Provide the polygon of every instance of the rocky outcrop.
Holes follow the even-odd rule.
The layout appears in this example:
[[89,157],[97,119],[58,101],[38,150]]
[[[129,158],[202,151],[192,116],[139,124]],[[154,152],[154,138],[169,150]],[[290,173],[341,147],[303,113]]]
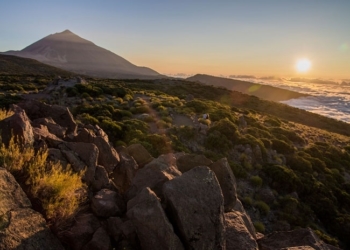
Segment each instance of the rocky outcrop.
[[14,104],[12,108],[15,112],[13,115],[1,121],[0,122],[0,129],[2,141],[5,145],[8,145],[13,135],[15,140],[23,145],[32,145],[34,142],[34,137],[33,130],[28,117],[22,109],[15,105]]
[[163,184],[172,179],[176,177],[181,175],[181,172],[177,169],[175,164],[177,160],[173,154],[168,154],[166,155],[162,155],[152,161],[142,168],[143,169],[138,170],[135,176],[132,181],[130,189],[127,192],[127,199],[129,200],[137,195],[137,193],[143,189],[143,188],[148,187],[154,191],[158,196],[162,198],[163,196],[162,192],[162,188]]
[[225,237],[223,196],[221,192],[220,186],[214,173],[207,167],[196,167],[180,176],[165,183],[163,187],[163,191],[169,211],[174,221],[173,222],[179,233],[183,243],[187,249],[225,249]]
[[111,241],[109,236],[106,231],[103,227],[98,228],[93,235],[92,239],[81,249],[84,250],[89,250],[93,249],[104,250],[110,250],[111,248]]
[[93,211],[97,216],[102,217],[109,217],[113,216],[120,215],[124,212],[125,208],[125,205],[122,198],[117,192],[106,189],[102,189],[93,196],[91,203],[91,207]]
[[47,226],[45,220],[41,214],[31,209],[31,203],[19,185],[11,174],[4,169],[0,167],[0,195],[1,199],[0,208],[0,249],[17,250],[38,249],[63,250],[64,248],[58,240],[51,232]]
[[222,158],[209,166],[210,168],[215,174],[220,184],[221,189],[224,197],[224,204],[225,212],[231,211],[234,207],[236,203],[237,198],[236,187],[236,180],[229,164],[226,158]]
[[126,148],[126,152],[132,157],[134,158],[140,168],[141,168],[153,160],[153,158],[145,148],[140,144],[133,144]]
[[306,249],[325,250],[329,250],[328,246],[324,242],[320,240],[314,232],[309,228],[302,229],[297,229],[293,231],[281,232],[276,232],[268,235],[258,240],[259,249],[263,250],[282,249]]
[[205,155],[186,154],[181,156],[177,159],[176,165],[177,163],[177,168],[183,173],[188,171],[192,169],[193,168],[200,166],[208,166],[212,164],[213,162],[209,159],[204,156]]
[[62,106],[54,105],[50,105],[33,100],[26,100],[26,101],[19,103],[18,106],[25,110],[26,113],[31,120],[34,120],[40,118],[46,118],[51,117],[54,122],[62,127],[67,129],[67,134],[75,134],[77,129],[77,125],[71,113],[68,108]]
[[166,215],[155,193],[148,188],[144,188],[137,196],[128,202],[127,210],[128,210],[127,214],[128,218],[132,221],[136,228],[136,231],[141,244],[142,249],[149,250],[161,250],[165,249],[174,250],[179,250],[184,249],[180,240],[174,232],[173,228]]

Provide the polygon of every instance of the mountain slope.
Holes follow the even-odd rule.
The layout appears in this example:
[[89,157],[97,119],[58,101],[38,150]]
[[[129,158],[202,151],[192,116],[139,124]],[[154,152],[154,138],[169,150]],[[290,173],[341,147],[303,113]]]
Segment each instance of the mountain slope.
[[242,92],[242,93],[256,96],[263,99],[273,101],[280,101],[307,96],[307,95],[296,92],[278,88],[270,86],[264,85],[243,81],[225,78],[212,76],[203,74],[198,74],[188,78],[186,80],[195,82],[199,82],[208,85],[212,85],[218,87],[224,87],[230,90]]
[[111,78],[159,78],[163,76],[151,69],[146,67],[139,67],[133,64],[121,57],[105,49],[98,46],[91,42],[80,37],[68,30],[63,31],[63,32],[50,35],[32,44],[20,51],[8,51],[1,54],[20,56],[19,57],[31,58],[52,66],[82,74],[93,76]]
[[47,65],[32,59],[18,57],[16,56],[4,55],[0,55],[0,75],[30,75],[53,76],[74,76],[75,74],[58,68]]

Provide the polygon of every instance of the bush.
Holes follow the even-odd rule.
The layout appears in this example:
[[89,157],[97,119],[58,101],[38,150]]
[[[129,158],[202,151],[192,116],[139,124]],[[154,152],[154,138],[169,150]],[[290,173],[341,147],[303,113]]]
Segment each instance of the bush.
[[263,182],[262,178],[261,178],[258,176],[252,176],[250,179],[251,184],[255,187],[258,188],[260,188],[261,187]]
[[291,154],[295,152],[294,146],[292,146],[285,142],[277,139],[273,139],[271,140],[272,146],[272,148],[276,150],[278,152],[284,154]]
[[230,119],[225,118],[215,123],[214,124],[208,131],[208,134],[210,134],[216,131],[220,132],[222,135],[226,136],[227,139],[231,141],[231,140],[235,140],[238,136],[238,129],[236,125],[229,120]]
[[254,226],[256,231],[260,233],[264,233],[265,231],[265,227],[263,223],[259,221],[257,221],[253,223]]
[[258,208],[261,214],[266,216],[270,211],[270,208],[265,202],[261,201],[256,201],[254,204],[254,206]]

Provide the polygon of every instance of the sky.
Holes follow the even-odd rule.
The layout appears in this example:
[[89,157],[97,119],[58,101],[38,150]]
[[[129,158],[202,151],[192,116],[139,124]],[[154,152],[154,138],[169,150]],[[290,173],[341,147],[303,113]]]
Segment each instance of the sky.
[[[43,0],[19,0],[7,1],[0,1],[0,51],[19,50],[48,35],[68,29],[78,35],[125,58],[136,65],[149,67],[163,74],[174,74],[181,73],[191,75],[198,73],[221,75],[291,76],[342,79],[350,79],[350,0],[344,0],[234,0],[209,1],[205,0],[178,1],[158,0],[105,0],[101,1],[81,0],[59,1]],[[311,69],[302,73],[296,71],[296,61],[306,57],[311,63]]]

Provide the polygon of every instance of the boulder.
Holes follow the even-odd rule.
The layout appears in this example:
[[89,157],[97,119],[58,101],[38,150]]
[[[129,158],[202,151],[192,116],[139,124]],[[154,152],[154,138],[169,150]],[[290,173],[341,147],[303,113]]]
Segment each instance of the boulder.
[[97,216],[102,217],[109,217],[113,216],[120,215],[124,212],[125,208],[125,205],[122,199],[122,198],[117,192],[106,189],[101,190],[95,194],[91,201],[91,206],[92,210]]
[[153,160],[153,158],[145,148],[140,144],[132,144],[126,148],[127,153],[134,158],[137,163],[139,166],[140,169]]
[[[85,169],[86,168],[86,164],[80,160],[79,156],[75,153],[74,152],[69,150],[65,150],[61,149],[61,152],[66,159],[72,167],[75,172],[79,172]],[[90,171],[87,171],[86,175],[85,180],[89,182],[92,177],[93,179],[94,173],[91,174]]]
[[119,162],[120,161],[119,156],[119,155],[115,149],[111,146],[110,145],[108,141],[108,137],[99,130],[97,132],[103,136],[97,136],[94,131],[83,128],[79,133],[73,140],[76,142],[80,142],[91,143],[95,144],[97,147],[99,152],[98,157],[98,164],[104,166],[108,173],[112,172]]
[[224,200],[219,183],[213,171],[206,167],[196,167],[184,173],[184,174],[165,183],[163,187],[163,193],[165,197],[165,201],[170,215],[173,220],[174,227],[176,227],[180,237],[186,249],[225,249],[224,207]]
[[179,157],[177,160],[176,164],[178,169],[183,173],[188,171],[196,167],[201,166],[208,166],[212,164],[213,162],[209,159],[204,156],[205,155],[186,154],[184,155]]
[[111,242],[110,238],[107,233],[103,227],[98,228],[96,231],[93,235],[92,239],[81,249],[84,250],[89,250],[93,249],[104,250],[110,250],[111,248]]
[[138,192],[142,190],[143,188],[148,187],[154,191],[159,197],[163,197],[162,191],[162,187],[164,183],[176,177],[181,175],[181,173],[174,164],[176,160],[173,154],[168,154],[166,155],[162,155],[152,161],[142,168],[143,169],[138,170],[135,176],[132,180],[131,186],[126,195],[128,200],[129,200],[136,196]]
[[235,207],[234,206],[234,211],[240,212],[240,215],[243,221],[245,226],[248,230],[254,239],[257,240],[257,234],[255,230],[255,228],[249,216],[246,212],[240,200],[238,199],[237,199]]
[[244,216],[246,216],[240,212],[236,211],[233,212],[225,213],[226,239],[226,248],[229,249],[242,250],[251,249],[251,250],[255,249],[257,250],[258,248],[257,242],[256,242],[254,237],[251,234],[245,225],[245,223],[243,217]]
[[93,236],[97,229],[101,227],[99,220],[92,214],[82,214],[78,216],[75,219],[74,225],[68,230],[67,231],[63,231],[59,236],[62,241],[67,243],[70,247],[70,249],[75,250],[79,250],[91,240]]
[[38,126],[33,128],[34,137],[36,141],[41,140],[45,141],[45,142],[48,146],[53,148],[58,147],[62,142],[63,144],[63,140],[59,138],[55,135],[50,133],[45,125],[40,125]]
[[61,151],[59,149],[55,148],[48,148],[48,155],[47,160],[50,161],[57,162],[57,161],[61,163],[62,166],[66,166],[68,163],[66,159],[63,155]]
[[123,222],[121,218],[119,217],[109,217],[107,220],[107,226],[109,235],[113,237],[116,242],[117,242],[121,239],[122,235],[121,224],[122,226]]
[[153,191],[146,187],[134,198],[127,203],[127,216],[133,223],[136,228],[137,235],[140,241],[141,249],[157,250],[157,249],[161,250],[166,249],[177,250],[184,249],[183,245],[178,237],[174,232],[173,228],[166,215],[162,207],[158,198]]
[[4,119],[0,121],[0,130],[2,141],[5,145],[9,145],[10,140],[14,135],[14,140],[24,145],[32,145],[34,142],[34,138],[33,129],[30,123],[30,121],[24,110],[18,107],[13,107],[15,113],[11,116]]
[[32,126],[34,127],[38,127],[41,125],[45,125],[50,133],[53,134],[58,137],[63,139],[65,137],[67,129],[57,124],[56,123],[51,117],[47,117],[49,118],[39,118],[32,121]]
[[[137,239],[136,229],[134,225],[131,220],[126,220],[128,221],[124,221],[120,226],[124,240],[119,244],[120,248],[117,249],[141,249],[139,245],[138,238]],[[123,246],[126,248],[121,248]]]
[[75,134],[77,129],[77,125],[71,113],[67,107],[60,106],[56,105],[50,105],[33,100],[27,100],[17,104],[26,111],[27,115],[33,120],[40,118],[44,118],[51,117],[56,123],[62,127],[67,129],[67,134]]
[[232,211],[235,205],[237,199],[236,186],[236,180],[231,168],[226,158],[222,158],[209,166],[210,168],[215,174],[219,182],[224,198],[224,204],[225,212]]
[[108,174],[106,170],[105,170],[103,166],[97,165],[96,167],[94,179],[91,184],[94,191],[99,191],[99,190],[107,188],[108,189],[112,189],[113,186],[109,178],[108,179]]
[[123,152],[119,153],[120,158],[120,162],[117,166],[113,171],[111,175],[111,178],[115,185],[119,191],[119,192],[123,194],[126,190],[128,190],[136,173],[138,169],[138,165],[134,159],[134,158]]
[[325,250],[329,249],[327,245],[322,241],[318,237],[310,228],[304,228],[298,229],[292,231],[280,232],[276,232],[266,235],[262,238],[258,240],[259,249],[263,250],[282,249],[306,249]]
[[31,209],[31,204],[24,192],[15,179],[8,171],[3,168],[0,168],[0,196],[1,200],[0,205],[0,249],[6,249],[13,250],[11,249],[28,250],[40,249],[59,250],[64,249],[58,240],[51,232],[47,226],[45,220],[41,214]]

